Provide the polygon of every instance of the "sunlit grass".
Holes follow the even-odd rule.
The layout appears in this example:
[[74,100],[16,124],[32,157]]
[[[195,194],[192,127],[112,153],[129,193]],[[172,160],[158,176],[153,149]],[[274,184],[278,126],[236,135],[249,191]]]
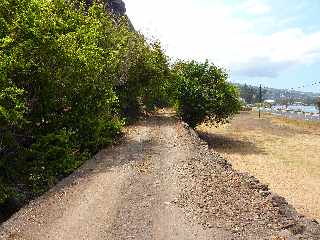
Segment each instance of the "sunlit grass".
[[293,119],[282,117],[275,117],[272,119],[272,123],[281,125],[285,126],[300,127],[305,129],[314,130],[320,130],[320,122],[318,121],[309,121]]
[[220,153],[231,162],[236,169],[243,172],[247,172],[258,177],[263,182],[269,185],[272,191],[276,192],[285,197],[302,213],[314,218],[320,219],[320,201],[319,197],[320,191],[320,123],[316,122],[288,119],[267,114],[263,114],[261,119],[259,119],[256,112],[250,113],[243,113],[235,118],[231,123],[217,128],[203,125],[198,128],[201,135],[206,137],[209,142],[212,149]]

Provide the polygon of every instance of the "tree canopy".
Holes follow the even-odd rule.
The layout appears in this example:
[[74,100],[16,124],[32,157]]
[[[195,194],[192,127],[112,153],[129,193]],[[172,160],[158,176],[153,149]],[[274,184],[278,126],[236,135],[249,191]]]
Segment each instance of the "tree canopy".
[[89,9],[85,1],[45,0],[1,0],[0,5],[0,183],[0,203],[14,196],[24,199],[44,191],[78,167],[87,159],[105,146],[112,143],[121,133],[122,127],[144,111],[150,111],[157,107],[168,106],[175,106],[179,115],[193,127],[207,119],[218,122],[224,121],[239,110],[238,94],[236,88],[227,82],[227,75],[224,70],[208,63],[186,62],[178,62],[172,67],[159,42],[147,43],[142,35],[132,30],[126,17],[116,16],[107,12],[104,4],[99,1],[93,2]]

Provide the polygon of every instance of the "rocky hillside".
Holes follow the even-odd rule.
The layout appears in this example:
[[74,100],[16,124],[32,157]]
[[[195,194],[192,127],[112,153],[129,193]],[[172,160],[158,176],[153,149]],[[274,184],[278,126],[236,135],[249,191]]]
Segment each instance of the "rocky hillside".
[[[117,15],[124,15],[126,12],[125,3],[121,0],[101,0],[102,4],[103,2],[111,12]],[[93,2],[93,0],[86,0],[86,4],[90,6]]]
[[116,14],[123,15],[126,13],[126,9],[125,4],[122,0],[109,0],[108,2],[109,10],[110,8],[112,12]]

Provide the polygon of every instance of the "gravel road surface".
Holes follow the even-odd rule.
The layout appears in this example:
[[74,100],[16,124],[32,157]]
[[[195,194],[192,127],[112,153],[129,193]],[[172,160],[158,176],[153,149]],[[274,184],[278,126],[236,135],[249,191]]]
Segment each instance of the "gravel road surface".
[[94,158],[87,162],[77,171],[41,197],[33,201],[0,226],[0,239],[51,240],[69,239],[80,240],[122,240],[126,239],[147,240],[163,240],[248,239],[292,240],[299,239],[320,239],[320,229],[319,224],[300,215],[280,197],[268,191],[268,187],[262,184],[253,177],[234,171],[228,162],[215,153],[209,151],[207,145],[198,138],[195,132],[179,121],[169,112],[164,111],[143,120],[126,129],[125,138],[118,144],[102,151]]

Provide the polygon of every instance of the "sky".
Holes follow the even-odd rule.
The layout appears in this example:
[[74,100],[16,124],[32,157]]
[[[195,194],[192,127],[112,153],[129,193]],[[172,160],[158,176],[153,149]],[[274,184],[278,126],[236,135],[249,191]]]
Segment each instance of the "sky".
[[244,83],[284,89],[293,89],[304,91],[320,92],[320,84],[312,85],[315,81],[320,83],[320,0],[125,0],[128,15],[136,29],[144,34],[147,38],[160,40],[164,49],[169,57],[173,59],[194,59],[200,61],[208,60],[216,65],[226,68],[229,73],[231,82]]

